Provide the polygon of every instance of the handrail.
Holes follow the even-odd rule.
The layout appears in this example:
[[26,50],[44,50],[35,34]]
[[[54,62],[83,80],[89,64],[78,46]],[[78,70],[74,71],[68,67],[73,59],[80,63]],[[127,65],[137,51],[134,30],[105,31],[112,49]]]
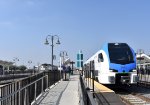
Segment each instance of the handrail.
[[40,80],[41,80],[46,77],[49,77],[46,75],[42,77],[29,84],[25,86],[20,89],[19,89],[16,91],[12,93],[11,93],[8,95],[4,97],[0,98],[0,101],[2,101],[12,96],[13,95],[14,95],[19,92],[25,89],[31,85],[35,83]]
[[93,96],[90,91],[91,90],[87,90],[87,94],[89,98],[91,105],[96,105],[96,103],[93,98]]
[[[12,81],[12,83],[6,84],[0,87],[0,105],[4,105],[8,104],[15,105],[32,105],[32,103],[38,99],[45,90],[56,82],[60,80],[61,79],[61,75],[60,71],[44,71],[44,72],[34,75],[31,76],[27,78],[25,78],[18,80]],[[57,74],[54,81],[53,75],[54,73]]]
[[93,100],[93,95],[90,91],[88,87],[87,89],[87,86],[84,80],[83,79],[83,78],[80,74],[80,78],[81,88],[83,90],[80,90],[84,92],[82,92],[83,96],[83,100],[85,105],[97,105],[94,99]]
[[[20,82],[22,80],[30,78],[29,77],[33,77],[32,76],[28,76],[28,77],[25,77],[22,79],[17,80],[16,78],[16,80],[11,82],[11,83],[6,84],[5,86],[7,86],[11,84],[16,82]],[[33,76],[36,76],[42,73],[45,73],[43,72],[39,73],[38,73],[35,75]]]

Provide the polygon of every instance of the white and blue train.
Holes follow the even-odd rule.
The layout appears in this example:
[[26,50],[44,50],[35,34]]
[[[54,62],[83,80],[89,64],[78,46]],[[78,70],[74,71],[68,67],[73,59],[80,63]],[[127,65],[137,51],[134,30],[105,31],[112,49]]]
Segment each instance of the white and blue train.
[[128,44],[124,43],[107,43],[102,46],[101,50],[100,50],[85,62],[84,65],[88,65],[90,62],[94,62],[93,63],[94,70],[97,70],[98,72],[96,77],[100,83],[105,84],[132,84],[136,83],[138,79],[136,71],[136,56],[134,51]]

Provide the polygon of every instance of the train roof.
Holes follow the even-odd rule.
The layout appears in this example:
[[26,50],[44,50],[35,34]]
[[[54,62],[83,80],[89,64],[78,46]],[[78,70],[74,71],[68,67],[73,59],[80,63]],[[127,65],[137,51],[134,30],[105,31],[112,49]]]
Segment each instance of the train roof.
[[85,64],[89,63],[93,58],[94,60],[95,55],[100,52],[101,49],[102,50],[106,49],[104,50],[108,49],[108,45],[129,45],[126,43],[115,42],[107,43],[109,42],[105,43],[101,46],[101,47],[100,50],[98,50],[97,52],[84,62],[84,64]]

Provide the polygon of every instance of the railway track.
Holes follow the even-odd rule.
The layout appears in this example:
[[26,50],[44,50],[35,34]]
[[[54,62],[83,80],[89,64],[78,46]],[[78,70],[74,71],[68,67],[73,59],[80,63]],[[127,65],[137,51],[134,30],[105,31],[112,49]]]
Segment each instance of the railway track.
[[114,90],[116,94],[118,94],[122,100],[126,105],[150,105],[150,88],[146,88],[142,87],[139,86],[139,87],[135,85],[131,86],[123,86],[118,88],[114,88],[111,90]]
[[147,101],[142,99],[139,97],[135,96],[131,94],[121,95],[123,94],[118,94],[122,100],[124,102],[128,105],[150,105],[150,102]]
[[[130,85],[132,86],[126,85],[105,85],[105,87],[109,88],[111,90],[115,91],[114,96],[113,93],[109,92],[107,92],[108,88],[106,91],[103,87],[101,87],[99,88],[95,86],[94,89],[95,87],[95,97],[98,105],[111,105],[112,102],[114,104],[115,105],[114,103],[114,98],[113,101],[112,101],[112,97],[113,99],[115,96],[115,94],[116,92],[117,96],[119,96],[123,103],[117,104],[116,105],[146,105],[150,105],[150,89],[149,87],[145,87],[137,85]],[[90,88],[92,88],[91,86]]]

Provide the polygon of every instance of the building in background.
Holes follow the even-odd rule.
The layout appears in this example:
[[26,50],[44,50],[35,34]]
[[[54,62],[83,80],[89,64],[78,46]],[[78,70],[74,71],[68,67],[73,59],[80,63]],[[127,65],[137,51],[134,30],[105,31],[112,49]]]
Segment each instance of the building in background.
[[77,66],[77,69],[82,70],[83,64],[83,54],[81,50],[77,53],[77,64],[76,62]]
[[6,73],[4,72],[9,72],[10,70],[10,66],[11,66],[15,63],[13,62],[12,62],[0,60],[0,75],[4,75]]
[[137,68],[140,69],[140,68],[143,69],[149,69],[150,71],[150,56],[146,54],[144,52],[142,53],[137,53],[136,56],[137,62],[136,62],[137,64]]
[[[45,70],[52,70],[52,65],[51,64],[43,63],[45,64],[41,64],[39,69],[40,71]],[[53,70],[58,70],[58,67],[54,65],[53,66]]]

